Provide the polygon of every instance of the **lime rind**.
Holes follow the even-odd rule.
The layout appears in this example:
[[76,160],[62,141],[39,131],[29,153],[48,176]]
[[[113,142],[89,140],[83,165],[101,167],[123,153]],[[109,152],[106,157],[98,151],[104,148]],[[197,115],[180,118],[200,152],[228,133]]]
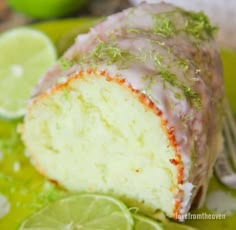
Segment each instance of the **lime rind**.
[[17,111],[13,112],[6,110],[2,108],[0,108],[0,118],[6,119],[7,120],[11,120],[18,119],[24,116],[24,115],[26,111],[26,109],[20,109]]
[[134,230],[164,230],[163,225],[162,227],[162,223],[155,221],[145,216],[144,216],[137,214],[132,214],[135,222],[135,226]]
[[103,229],[126,230],[132,230],[134,223],[132,216],[129,211],[127,207],[120,201],[112,197],[104,195],[92,194],[81,194],[77,195],[74,195],[63,198],[55,202],[50,204],[44,208],[29,217],[21,224],[19,228],[20,230],[31,229],[78,229],[80,228],[85,230],[88,229]]

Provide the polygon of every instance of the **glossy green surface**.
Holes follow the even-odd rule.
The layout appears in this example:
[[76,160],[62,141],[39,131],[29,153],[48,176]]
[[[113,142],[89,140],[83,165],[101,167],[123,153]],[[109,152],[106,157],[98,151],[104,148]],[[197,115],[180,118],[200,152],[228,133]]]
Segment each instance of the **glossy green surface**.
[[[0,152],[2,152],[2,160],[0,160],[0,193],[7,197],[11,205],[10,213],[3,218],[0,218],[0,229],[6,230],[16,229],[20,222],[30,214],[47,203],[56,199],[65,194],[65,191],[57,188],[43,177],[32,167],[28,159],[24,154],[24,148],[16,131],[16,127],[22,121],[8,121],[0,120]],[[86,32],[90,26],[94,24],[97,19],[76,19],[78,20],[71,19],[71,20],[52,22],[35,25],[33,27],[41,30],[50,36],[58,49],[60,54],[72,43],[76,34]],[[236,69],[236,53],[223,50],[222,55],[224,65],[226,92],[229,97],[230,103],[235,113],[236,111],[236,104],[235,100],[236,96],[236,92],[235,88],[236,84]],[[225,220],[189,220],[185,223],[200,229],[205,230],[211,229],[218,230],[234,230],[236,225],[236,212],[235,215],[227,216]],[[218,190],[230,192],[236,199],[236,191],[231,190],[226,188],[222,185],[213,177],[209,187],[209,192]],[[200,213],[204,212],[211,213],[205,208],[198,210],[194,210],[193,213]],[[20,165],[19,171],[14,171],[14,165]]]

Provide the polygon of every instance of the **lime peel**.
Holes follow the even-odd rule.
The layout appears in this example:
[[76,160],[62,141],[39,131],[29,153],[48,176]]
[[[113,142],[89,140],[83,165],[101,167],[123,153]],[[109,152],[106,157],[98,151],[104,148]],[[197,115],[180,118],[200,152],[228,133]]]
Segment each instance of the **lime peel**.
[[161,223],[153,220],[147,217],[137,214],[133,214],[133,217],[135,221],[135,226],[134,230],[164,230],[164,229]]

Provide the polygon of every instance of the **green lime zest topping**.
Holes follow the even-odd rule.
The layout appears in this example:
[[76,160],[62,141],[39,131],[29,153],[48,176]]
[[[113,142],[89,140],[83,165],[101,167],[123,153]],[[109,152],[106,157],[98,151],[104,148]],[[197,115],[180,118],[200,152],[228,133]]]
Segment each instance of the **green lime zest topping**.
[[79,62],[77,61],[79,60],[73,60],[75,59],[70,60],[65,58],[66,57],[63,57],[59,59],[59,63],[63,70],[66,70],[70,68]]
[[178,57],[178,66],[180,67],[185,71],[187,71],[189,69],[188,60],[182,57]]
[[199,94],[191,89],[190,87],[187,87],[183,85],[181,87],[185,95],[189,100],[192,106],[198,109],[200,108],[201,104],[201,99]]
[[59,63],[64,70],[71,68],[73,66],[78,63],[80,64],[87,63],[94,64],[92,63],[102,62],[106,62],[107,64],[111,64],[115,63],[122,64],[124,67],[126,63],[127,65],[127,61],[135,60],[135,57],[127,50],[119,47],[113,42],[108,41],[108,42],[99,41],[99,43],[93,51],[88,54],[83,56],[84,57],[77,57],[70,60],[65,58],[60,58]]
[[[194,108],[199,109],[201,105],[201,99],[199,94],[189,87],[188,87],[173,73],[169,70],[169,66],[164,63],[165,59],[165,57],[158,52],[155,52],[155,54],[151,54],[151,56],[154,61],[156,68],[156,70],[163,81],[163,84],[165,88],[166,86],[166,82],[173,86],[180,88],[185,96],[186,96],[190,103]],[[183,69],[184,72],[188,70],[189,68],[189,64],[187,59],[183,57],[178,57],[176,61],[176,63],[178,67]],[[144,76],[143,78],[146,83],[145,94],[149,90],[150,90],[155,80],[156,76],[155,75],[153,76]],[[181,94],[175,92],[175,98],[178,99],[182,99]]]
[[107,61],[108,64],[118,63],[116,62],[124,63],[128,61],[126,60],[133,60],[134,58],[134,57],[128,50],[122,49],[116,45],[115,44],[111,44],[100,41],[100,42],[93,52],[92,55],[93,58],[98,61]]
[[176,92],[175,94],[175,98],[180,100],[181,98],[182,100],[182,95]]
[[150,90],[154,84],[156,79],[156,75],[146,75],[141,78],[146,82],[145,89],[143,89],[143,92],[148,95],[148,91],[150,91]]
[[161,14],[153,15],[153,29],[154,33],[164,37],[167,38],[172,37],[175,33],[175,27],[173,23],[170,18],[165,14],[167,13],[163,13]]
[[218,29],[216,26],[212,26],[207,16],[202,12],[191,12],[183,11],[183,16],[184,14],[187,18],[187,20],[185,26],[185,31],[190,34],[194,36],[195,38],[203,40],[207,40],[210,36],[210,38],[214,37],[215,33]]
[[162,64],[164,57],[158,52],[156,52],[154,56],[154,61],[157,67],[158,65],[160,67]]
[[[180,33],[180,32],[184,32],[188,34],[193,36],[195,39],[200,40],[206,40],[210,38],[214,37],[216,30],[217,32],[217,27],[211,25],[209,20],[207,16],[202,12],[199,12],[185,11],[181,9],[177,8],[175,10],[163,13],[161,13],[153,15],[153,32],[156,34],[166,38],[171,38]],[[183,22],[181,21],[180,16],[184,17],[183,18]]]
[[160,73],[161,78],[165,81],[169,82],[172,86],[178,86],[178,83],[176,75],[172,73],[168,70],[166,69],[162,69],[164,70],[160,70],[159,75]]
[[128,33],[132,33],[139,34],[144,33],[144,34],[148,32],[142,29],[132,28],[130,28],[128,29],[127,30]]
[[[172,86],[176,86],[180,88],[183,92],[185,96],[186,96],[190,103],[194,108],[199,109],[201,105],[201,99],[199,94],[189,87],[188,87],[178,80],[177,76],[169,71],[170,70],[164,69],[162,70],[160,70],[159,73],[162,79],[166,82],[170,83]],[[179,98],[180,94],[179,96],[178,94],[176,98]]]

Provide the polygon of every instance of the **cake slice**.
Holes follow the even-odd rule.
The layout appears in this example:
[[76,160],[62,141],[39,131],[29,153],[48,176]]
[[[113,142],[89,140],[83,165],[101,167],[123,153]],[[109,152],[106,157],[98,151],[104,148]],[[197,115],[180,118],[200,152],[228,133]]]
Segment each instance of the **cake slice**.
[[22,138],[34,165],[42,174],[72,191],[82,191],[112,194],[124,200],[128,205],[140,207],[141,211],[149,215],[154,215],[157,210],[162,210],[171,218],[180,219],[182,215],[187,213],[192,205],[199,205],[203,199],[216,157],[221,148],[221,111],[224,94],[221,63],[214,39],[214,28],[203,13],[189,12],[168,4],[149,4],[145,3],[109,17],[94,28],[87,34],[78,36],[75,43],[42,79],[36,88],[31,102],[28,107],[22,131]]

